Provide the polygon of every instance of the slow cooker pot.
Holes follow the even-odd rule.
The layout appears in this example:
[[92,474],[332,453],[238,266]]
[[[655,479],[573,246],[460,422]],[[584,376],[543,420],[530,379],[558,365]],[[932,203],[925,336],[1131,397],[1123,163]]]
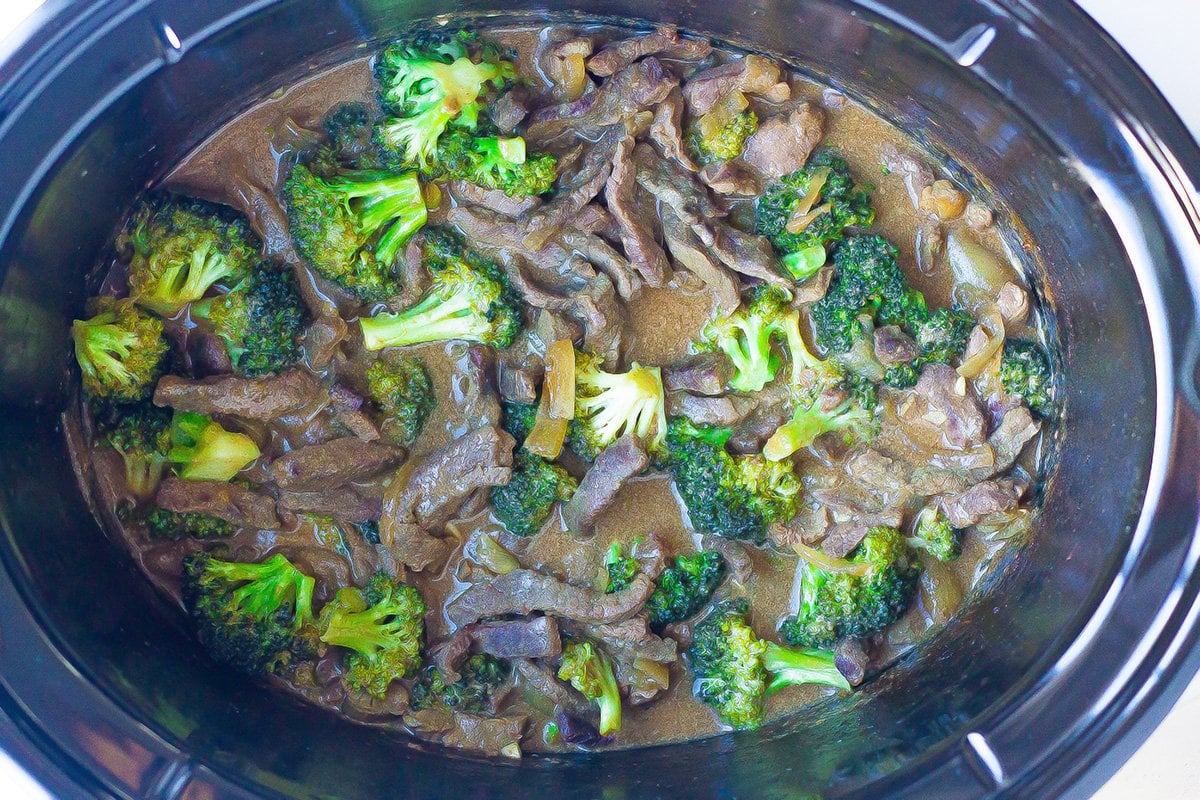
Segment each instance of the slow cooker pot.
[[[540,2],[393,0],[112,0],[101,2],[50,0],[0,54],[0,735],[0,744],[59,796],[153,798],[282,797],[797,798],[1083,798],[1109,776],[1161,718],[1200,664],[1197,630],[1200,401],[1197,396],[1200,153],[1164,101],[1121,51],[1072,4],[1050,0],[745,1],[728,3]],[[82,311],[86,273],[104,254],[112,229],[134,195],[229,117],[279,86],[418,22],[449,12],[508,20],[649,18],[788,59],[856,97],[908,131],[1001,210],[1063,348],[1065,415],[1055,443],[1058,472],[1046,488],[1043,527],[941,633],[852,696],[828,700],[760,731],[629,751],[491,763],[426,746],[387,731],[355,724],[228,673],[206,659],[179,618],[97,526],[66,457],[60,413],[70,401],[68,323]]]

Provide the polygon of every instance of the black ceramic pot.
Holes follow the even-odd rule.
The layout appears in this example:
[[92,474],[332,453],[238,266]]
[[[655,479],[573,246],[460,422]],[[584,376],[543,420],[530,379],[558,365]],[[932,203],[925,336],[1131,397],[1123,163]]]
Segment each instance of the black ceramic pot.
[[[0,744],[60,796],[205,799],[225,797],[370,798],[883,798],[1084,797],[1113,772],[1161,718],[1200,664],[1197,629],[1200,402],[1197,398],[1200,152],[1160,96],[1120,50],[1071,4],[1057,0],[895,0],[884,2],[788,0],[537,3],[328,0],[50,0],[0,55],[0,671]],[[1066,414],[1040,536],[1007,563],[951,626],[852,697],[834,698],[760,731],[640,750],[495,764],[453,755],[332,716],[214,667],[118,547],[96,525],[66,457],[60,418],[68,393],[68,322],[82,310],[84,279],[130,200],[225,119],[276,87],[411,23],[449,10],[539,21],[550,15],[603,19],[649,18],[790,59],[861,99],[949,160],[959,177],[1023,220],[1038,249],[1026,261],[1064,351]]]

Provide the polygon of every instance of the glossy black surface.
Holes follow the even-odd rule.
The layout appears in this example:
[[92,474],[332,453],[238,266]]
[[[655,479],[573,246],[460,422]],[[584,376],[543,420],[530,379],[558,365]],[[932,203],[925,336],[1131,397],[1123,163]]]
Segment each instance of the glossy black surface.
[[[1196,298],[1200,288],[1195,184],[1200,156],[1174,115],[1124,56],[1069,4],[1053,2],[777,2],[640,4],[614,0],[586,4],[589,19],[650,15],[729,42],[789,57],[867,102],[944,156],[998,205],[1018,212],[1041,250],[1026,257],[1050,306],[1065,355],[1066,418],[1042,533],[945,632],[859,693],[754,733],[620,753],[490,764],[444,753],[334,717],[211,666],[117,546],[99,531],[76,487],[62,444],[57,415],[67,401],[67,321],[81,310],[84,280],[128,200],[228,116],[316,64],[334,63],[359,41],[384,39],[408,22],[448,9],[438,2],[238,2],[51,3],[31,23],[32,38],[0,64],[0,554],[0,733],[5,747],[63,796],[182,797],[540,797],[953,798],[1086,796],[1143,739],[1196,669],[1197,472],[1200,465]],[[459,10],[519,12],[511,5],[471,1]],[[569,15],[573,6],[552,1],[537,8]]]

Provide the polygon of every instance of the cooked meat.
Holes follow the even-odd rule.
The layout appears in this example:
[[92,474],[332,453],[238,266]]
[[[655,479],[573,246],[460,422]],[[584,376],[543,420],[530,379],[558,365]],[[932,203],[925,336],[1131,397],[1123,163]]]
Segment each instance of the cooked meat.
[[664,683],[644,680],[640,662],[652,662],[669,666],[678,660],[677,645],[674,639],[661,637],[650,631],[647,616],[640,614],[621,622],[596,625],[580,625],[568,622],[568,630],[580,636],[600,642],[613,660],[618,683],[626,690],[632,704],[639,705],[648,702],[668,687]]
[[886,325],[874,329],[874,350],[876,358],[884,365],[892,365],[909,362],[916,358],[920,353],[920,349],[916,342],[896,325]]
[[303,446],[289,452],[271,462],[269,469],[272,477],[280,488],[289,491],[325,491],[370,478],[398,464],[404,459],[405,453],[403,449],[377,442],[366,442],[354,437],[345,437],[320,444]]
[[665,253],[659,245],[650,224],[652,218],[640,213],[637,195],[639,191],[633,165],[629,157],[636,142],[631,135],[620,139],[613,156],[613,166],[605,187],[605,197],[608,209],[617,222],[625,252],[641,280],[648,285],[658,287],[664,285],[669,275],[669,267]]
[[559,234],[558,240],[561,246],[570,250],[588,264],[598,269],[610,279],[623,299],[630,299],[636,295],[642,281],[646,279],[644,274],[639,274],[638,268],[611,246],[600,236],[576,230],[565,230]]
[[658,59],[652,56],[617,71],[597,89],[576,101],[538,110],[530,117],[525,134],[528,141],[540,144],[569,131],[585,138],[593,138],[598,130],[617,124],[639,111],[650,108],[664,99],[673,87],[678,86],[678,79],[664,68]]
[[154,401],[156,405],[211,415],[224,414],[249,419],[269,421],[303,410],[314,410],[327,401],[327,390],[310,372],[293,368],[275,376],[248,378],[226,375],[194,380],[168,375],[160,379],[154,391]]
[[729,381],[733,375],[733,364],[723,353],[702,353],[691,357],[680,363],[662,369],[664,387],[667,392],[687,391],[693,394],[707,396],[716,396],[724,393]]
[[731,394],[720,396],[704,396],[683,392],[674,392],[667,395],[667,413],[671,416],[683,416],[700,425],[708,425],[720,427],[733,427],[743,421],[758,405],[758,399],[750,396]]
[[669,208],[663,207],[660,212],[666,246],[677,263],[704,283],[713,294],[715,308],[723,317],[733,313],[740,304],[740,282],[734,274],[715,259],[699,240],[694,232]]
[[762,192],[762,182],[758,177],[735,161],[719,161],[705,166],[699,173],[701,181],[718,194],[748,197],[756,196]]
[[[504,400],[529,404],[536,403],[538,396],[538,389],[542,376],[542,370],[529,366],[522,366],[499,360],[497,366],[497,386],[500,397]],[[553,314],[543,310],[542,314]]]
[[997,299],[996,306],[1006,324],[1021,325],[1029,314],[1029,300],[1027,292],[1014,282],[1009,281],[1002,286]]
[[684,103],[681,91],[677,88],[673,88],[656,109],[649,130],[650,139],[661,149],[664,158],[673,159],[686,169],[695,173],[700,169],[691,156],[685,143],[682,125],[682,118]]
[[186,480],[169,477],[160,484],[155,500],[158,506],[177,513],[199,513],[217,517],[239,527],[262,530],[276,530],[281,526],[275,511],[275,501],[269,497],[229,482],[201,480]]
[[792,305],[797,308],[816,302],[825,297],[833,275],[833,268],[832,264],[826,264],[819,269],[817,273],[808,278],[794,287]]
[[202,378],[213,375],[227,374],[233,371],[232,363],[224,344],[218,336],[200,331],[195,331],[188,338],[188,357],[195,375]]
[[481,651],[503,659],[553,658],[562,653],[562,646],[558,622],[554,617],[541,616],[532,619],[493,623],[481,623],[470,626],[466,629]]
[[627,435],[620,438],[601,452],[579,485],[574,495],[562,508],[562,517],[568,529],[580,535],[589,535],[596,520],[615,499],[622,486],[631,478],[642,472],[649,464],[649,458],[644,448],[633,436]]
[[489,109],[491,118],[499,131],[506,134],[512,134],[529,113],[529,99],[527,91],[523,87],[518,86],[510,89],[499,96]]
[[595,75],[603,77],[609,76],[648,55],[660,55],[669,59],[697,59],[706,57],[712,50],[711,44],[702,40],[681,38],[675,28],[661,26],[653,33],[621,40],[606,46],[587,62],[587,69]]
[[869,529],[876,526],[899,527],[903,518],[901,510],[892,510],[886,512],[860,515],[846,522],[834,524],[827,532],[821,546],[825,553],[836,558],[845,558],[855,549],[866,535]]
[[941,505],[948,521],[956,528],[965,528],[978,524],[993,515],[1011,511],[1017,507],[1020,497],[1023,493],[1023,486],[1010,479],[986,480],[961,493],[944,498]]
[[684,83],[683,92],[689,110],[693,116],[698,117],[707,113],[724,97],[734,91],[761,96],[765,100],[776,103],[788,100],[791,96],[790,87],[783,78],[779,65],[764,57],[752,54],[693,75]]
[[767,121],[747,140],[743,157],[746,162],[769,178],[780,178],[802,168],[824,135],[824,114],[819,108],[809,103],[802,103],[785,117],[775,117]]
[[448,602],[445,608],[448,619],[456,625],[466,625],[483,619],[512,615],[525,615],[537,612],[586,623],[611,623],[630,618],[639,612],[654,589],[653,579],[643,571],[635,576],[627,587],[615,593],[607,594],[589,588],[572,585],[534,570],[518,569],[498,577],[491,581],[471,584],[464,592]]
[[380,437],[380,433],[375,423],[363,408],[365,403],[363,398],[344,386],[335,384],[330,387],[330,408],[335,420],[355,436],[365,442],[377,441]]
[[405,716],[405,722],[419,735],[432,738],[445,746],[491,756],[504,755],[507,749],[520,743],[527,718],[523,715],[490,716],[455,710],[440,706],[432,706]]
[[440,675],[445,683],[457,683],[462,677],[459,667],[468,656],[472,648],[474,641],[467,629],[459,629],[450,638],[431,648],[430,656]]
[[520,681],[538,696],[546,698],[554,707],[561,709],[574,720],[594,720],[598,717],[596,706],[557,680],[553,671],[527,659],[518,659],[513,662],[515,671]]
[[363,522],[379,519],[382,511],[382,498],[374,494],[355,488],[345,486],[331,491],[311,492],[281,492],[277,502],[279,508],[292,513],[308,513],[331,517],[349,522]]
[[863,649],[861,641],[854,639],[841,639],[835,647],[835,664],[838,670],[852,686],[860,686],[865,679],[865,672],[870,660]]
[[790,418],[790,413],[784,403],[767,401],[759,404],[757,408],[741,420],[734,428],[728,444],[733,452],[745,454],[760,453],[769,437]]
[[493,377],[496,373],[494,352],[489,348],[479,345],[470,345],[463,356],[455,360],[450,380],[462,426],[478,428],[500,424],[500,411],[499,398]]
[[768,527],[768,536],[774,545],[780,549],[788,549],[797,542],[812,546],[820,544],[833,524],[829,509],[823,505],[818,505],[814,508],[804,508],[794,517],[788,521],[774,523]]
[[586,206],[599,194],[611,174],[614,153],[621,135],[611,130],[586,152],[578,170],[565,181],[561,181],[552,199],[521,214],[517,219],[517,223],[524,232],[523,244],[532,251],[540,249],[555,236]]
[[498,189],[487,189],[463,180],[452,180],[446,184],[453,198],[461,204],[482,206],[505,217],[514,218],[543,204],[541,198],[535,195],[513,197]]
[[541,307],[537,312],[533,330],[534,335],[541,344],[541,351],[552,342],[564,339],[577,343],[583,336],[582,326],[576,321],[564,315]]
[[969,387],[953,368],[943,364],[929,364],[924,367],[914,391],[919,398],[925,402],[926,408],[919,417],[922,422],[940,433],[946,445],[953,448],[964,449],[981,445],[984,440],[984,416]]

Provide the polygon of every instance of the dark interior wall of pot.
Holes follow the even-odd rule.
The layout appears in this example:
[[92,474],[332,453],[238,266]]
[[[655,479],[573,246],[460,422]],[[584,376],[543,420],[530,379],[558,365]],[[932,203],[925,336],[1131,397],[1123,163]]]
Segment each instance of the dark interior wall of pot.
[[[849,796],[866,782],[898,783],[909,761],[969,729],[985,729],[998,702],[1023,688],[1071,637],[1116,570],[1143,490],[1153,424],[1153,360],[1145,317],[1122,245],[1080,175],[1035,133],[1027,115],[1007,105],[948,58],[865,15],[850,16],[839,3],[743,3],[736,15],[724,4],[666,3],[655,9],[619,0],[591,4],[589,14],[621,18],[651,13],[690,29],[783,55],[854,93],[925,142],[1003,207],[1017,209],[1040,251],[1026,265],[1052,267],[1039,283],[1064,346],[1066,414],[1042,534],[997,576],[993,592],[971,604],[945,632],[853,697],[833,700],[756,734],[587,758],[528,761],[515,772],[433,753],[403,739],[337,719],[215,669],[92,518],[66,459],[58,416],[68,399],[68,321],[82,311],[86,271],[102,258],[114,226],[133,197],[231,113],[316,64],[330,63],[360,41],[384,38],[410,19],[427,18],[445,7],[432,2],[280,2],[194,42],[235,3],[150,2],[153,13],[115,21],[102,57],[40,86],[32,109],[5,108],[4,153],[29,152],[30,163],[0,165],[0,177],[28,175],[43,153],[56,160],[14,222],[0,249],[0,509],[4,560],[70,659],[129,710],[197,762],[284,793],[315,797],[441,796],[452,788],[493,784],[492,792],[561,797],[714,796],[793,797],[802,787]],[[172,749],[107,758],[84,745],[78,757],[100,762],[130,794],[147,793]],[[114,86],[121,94],[77,134],[71,126]],[[166,21],[187,46],[180,60],[155,21]],[[950,18],[942,38],[949,41],[972,21]],[[1145,396],[1094,389],[1106,386],[1145,387]],[[470,2],[462,11],[503,9],[502,4]],[[962,782],[964,798],[982,790],[973,779]],[[921,796],[917,783],[889,796]]]

